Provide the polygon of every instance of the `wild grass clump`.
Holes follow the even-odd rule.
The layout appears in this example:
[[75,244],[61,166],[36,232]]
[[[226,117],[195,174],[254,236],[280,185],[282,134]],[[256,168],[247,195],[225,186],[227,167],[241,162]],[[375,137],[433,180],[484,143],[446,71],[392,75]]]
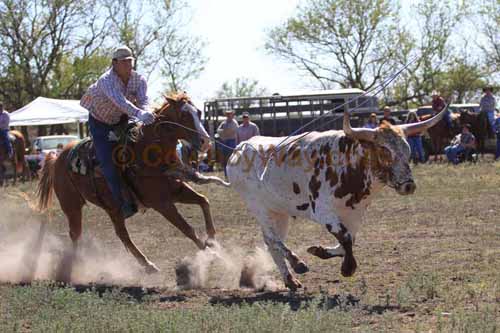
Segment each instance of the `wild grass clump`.
[[36,283],[30,286],[1,287],[0,332],[8,332],[28,330],[48,332],[121,332],[125,331],[142,332],[276,332],[303,332],[350,331],[351,317],[348,312],[329,308],[323,299],[318,298],[296,309],[292,309],[289,304],[268,302],[255,304],[227,305],[219,304],[192,309],[163,309],[152,302],[140,302],[117,290],[100,294],[93,290],[78,292],[71,288],[63,287],[47,283]]

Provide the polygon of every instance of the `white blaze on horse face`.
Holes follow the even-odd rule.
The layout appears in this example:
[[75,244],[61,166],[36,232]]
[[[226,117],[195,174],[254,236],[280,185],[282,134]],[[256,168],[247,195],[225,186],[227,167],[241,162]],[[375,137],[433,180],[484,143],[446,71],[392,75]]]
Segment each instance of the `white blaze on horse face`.
[[192,116],[194,121],[195,127],[202,140],[206,140],[210,137],[209,136],[205,129],[202,125],[198,116],[197,110],[191,105],[187,103],[186,102],[182,108],[182,111],[186,111],[190,113]]

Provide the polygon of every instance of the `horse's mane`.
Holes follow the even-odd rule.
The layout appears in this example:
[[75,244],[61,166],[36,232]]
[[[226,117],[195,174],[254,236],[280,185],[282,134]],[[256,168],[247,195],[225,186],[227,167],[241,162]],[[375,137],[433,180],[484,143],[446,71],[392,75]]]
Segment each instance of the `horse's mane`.
[[169,107],[170,103],[169,101],[182,102],[180,101],[186,102],[190,102],[190,99],[188,95],[184,92],[171,92],[167,94],[164,94],[164,103],[159,106],[154,107],[153,112],[153,113],[158,114],[162,112],[167,108]]

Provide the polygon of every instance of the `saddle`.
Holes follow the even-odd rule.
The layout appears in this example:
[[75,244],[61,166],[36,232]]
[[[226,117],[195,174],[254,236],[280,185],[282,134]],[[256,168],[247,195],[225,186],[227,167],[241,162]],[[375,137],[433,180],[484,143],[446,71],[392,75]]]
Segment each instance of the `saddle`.
[[[92,138],[88,137],[82,140],[71,149],[68,155],[68,167],[71,172],[81,175],[87,175],[92,173],[92,171],[96,171],[98,167],[98,162],[96,158],[95,150]],[[93,173],[97,177],[103,177],[99,167],[98,172]]]
[[[93,141],[91,137],[87,137],[82,140],[69,151],[68,158],[68,167],[71,172],[82,175],[86,175],[94,173],[94,177],[102,177],[102,175],[96,155]],[[139,131],[138,127],[136,124],[120,121],[114,128],[110,135],[109,140],[115,142],[114,147],[125,147],[137,142]],[[125,160],[128,158],[122,155],[126,153],[126,149],[115,149],[112,151],[116,152],[116,158]],[[124,169],[126,169],[127,165],[123,163]]]
[[[95,178],[102,178],[103,174],[96,156],[94,143],[91,137],[87,137],[82,140],[71,149],[68,154],[67,168],[73,173],[85,176],[90,176],[91,183],[97,194],[97,188],[95,182]],[[130,161],[125,155],[128,151],[126,148],[137,141],[139,133],[138,125],[120,122],[110,133],[109,141],[115,141],[113,152],[114,157],[121,161]],[[143,207],[141,200],[131,180],[135,174],[133,166],[123,162],[118,169],[118,173],[121,179],[122,186],[124,191],[123,195]]]

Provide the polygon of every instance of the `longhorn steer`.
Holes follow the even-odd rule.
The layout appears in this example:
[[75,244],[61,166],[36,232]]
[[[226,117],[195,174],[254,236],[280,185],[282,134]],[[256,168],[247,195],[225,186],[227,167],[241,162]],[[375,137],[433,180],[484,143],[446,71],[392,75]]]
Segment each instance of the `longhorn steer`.
[[385,185],[393,188],[401,195],[412,194],[416,188],[409,165],[410,149],[404,136],[422,132],[436,123],[443,117],[443,111],[433,118],[419,123],[395,126],[386,123],[375,129],[363,129],[351,128],[348,113],[344,114],[343,131],[313,132],[303,138],[289,137],[279,150],[275,148],[284,139],[280,138],[258,136],[240,144],[230,157],[227,169],[228,177],[234,188],[242,197],[250,210],[260,222],[265,243],[288,288],[294,291],[302,285],[291,273],[286,263],[285,258],[297,274],[306,273],[309,267],[285,245],[290,216],[299,216],[323,225],[340,243],[334,247],[311,246],[308,252],[323,259],[343,257],[341,272],[344,277],[353,275],[357,266],[352,247],[365,210],[378,191]]

